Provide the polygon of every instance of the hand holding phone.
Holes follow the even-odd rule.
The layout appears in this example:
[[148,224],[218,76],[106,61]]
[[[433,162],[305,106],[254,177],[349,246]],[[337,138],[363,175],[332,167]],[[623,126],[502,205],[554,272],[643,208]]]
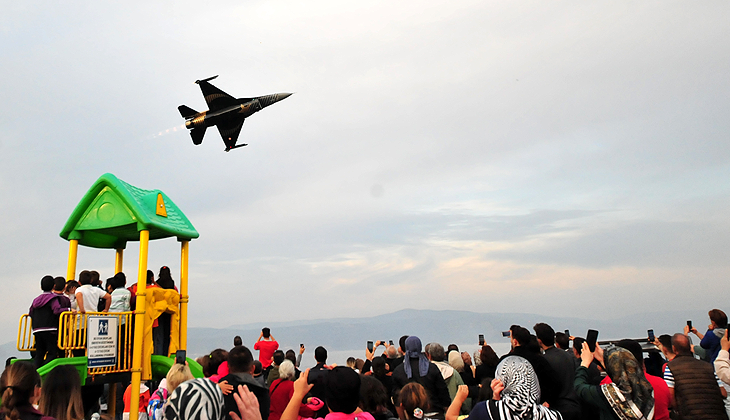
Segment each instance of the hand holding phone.
[[183,366],[186,362],[186,350],[178,350],[176,353],[175,363],[178,364],[183,364]]
[[648,335],[648,339],[650,343],[655,341],[654,329],[650,329],[647,331]]
[[479,344],[480,346],[484,346],[485,344],[485,339],[483,334],[479,334]]
[[595,352],[598,335],[599,332],[596,330],[589,329],[586,336],[586,342],[588,345],[591,352]]
[[503,331],[502,334],[503,337],[510,337],[510,333],[512,333],[508,330],[509,331]]
[[367,341],[367,350],[371,353],[372,353],[374,349],[373,345],[373,341]]

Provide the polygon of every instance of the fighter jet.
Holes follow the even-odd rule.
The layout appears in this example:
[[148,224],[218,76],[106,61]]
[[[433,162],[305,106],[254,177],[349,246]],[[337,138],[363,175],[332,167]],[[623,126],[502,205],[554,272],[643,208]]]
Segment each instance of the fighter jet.
[[199,113],[186,105],[182,105],[177,108],[185,121],[186,128],[191,129],[190,134],[195,145],[201,145],[206,129],[211,126],[216,125],[226,147],[226,152],[236,148],[246,146],[247,144],[236,145],[239,134],[245,119],[264,108],[289,97],[292,93],[280,93],[251,98],[242,98],[236,99],[208,82],[218,77],[217,75],[206,79],[195,81],[200,87],[210,110]]

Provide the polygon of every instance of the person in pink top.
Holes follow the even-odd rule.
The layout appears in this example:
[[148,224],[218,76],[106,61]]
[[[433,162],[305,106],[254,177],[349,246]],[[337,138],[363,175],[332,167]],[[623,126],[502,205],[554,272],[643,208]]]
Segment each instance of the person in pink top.
[[259,350],[259,361],[261,362],[264,369],[268,370],[273,360],[273,354],[279,347],[278,343],[270,333],[270,328],[264,327],[254,346],[254,350]]

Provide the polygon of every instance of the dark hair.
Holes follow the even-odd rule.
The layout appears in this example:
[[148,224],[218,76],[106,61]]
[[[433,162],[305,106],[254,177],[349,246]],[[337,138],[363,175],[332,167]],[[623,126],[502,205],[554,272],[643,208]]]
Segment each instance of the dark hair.
[[459,349],[458,346],[455,344],[449,344],[447,348],[447,353],[451,352],[452,351],[457,351],[458,353]]
[[[569,336],[562,332],[556,332],[555,335],[555,342],[556,344],[560,349],[567,350],[570,348],[570,341]],[[539,334],[538,337],[539,339]]]
[[54,279],[51,275],[47,275],[42,278],[40,283],[42,291],[47,292],[48,292],[52,291],[55,283],[54,284]]
[[219,348],[212,351],[209,356],[210,359],[208,365],[208,373],[205,374],[206,377],[209,377],[217,373],[218,368],[222,362],[226,361],[228,357],[228,351]]
[[230,373],[249,373],[253,362],[253,357],[249,349],[244,346],[235,346],[228,354],[228,365]]
[[254,375],[258,375],[262,374],[263,370],[263,367],[260,361],[258,360],[254,360],[253,364],[254,368]]
[[125,287],[126,285],[126,275],[122,272],[118,272],[113,276],[117,281],[119,285],[118,287]]
[[663,334],[658,337],[658,339],[661,345],[665,347],[669,350],[671,351],[672,349],[672,340],[671,336],[667,334]]
[[424,413],[430,411],[429,397],[424,387],[419,382],[410,382],[401,389],[398,397],[399,403],[402,407],[407,419],[414,419],[414,410],[417,408],[421,409]]
[[93,271],[90,271],[91,280],[91,284],[95,286],[98,285],[100,285],[100,275],[97,271],[91,270]]
[[295,367],[296,369],[296,356],[295,352],[291,349],[290,349],[285,352],[285,357],[288,361],[289,359]]
[[[204,355],[206,356],[197,357],[196,362],[201,365],[202,370],[205,377],[208,377],[213,375],[209,373],[210,359],[211,359],[210,355]],[[215,373],[217,372],[212,372]]]
[[53,290],[56,291],[61,292],[65,289],[66,283],[66,282],[65,278],[61,277],[57,277],[55,278],[54,279],[54,283]]
[[582,344],[586,341],[584,338],[580,337],[574,337],[573,342],[573,349],[576,350],[579,356],[582,354]]
[[269,338],[270,336],[270,328],[266,327],[262,328],[262,334],[264,338]]
[[234,339],[234,346],[238,346],[242,345],[242,338],[239,336],[235,336]]
[[70,288],[76,288],[80,287],[80,285],[78,281],[74,280],[68,280],[66,283],[66,285],[64,291],[69,291]]
[[154,282],[154,274],[152,270],[147,270],[146,284],[149,285],[153,284]]
[[273,362],[278,366],[286,359],[285,356],[284,352],[281,350],[276,350],[273,354]]
[[110,288],[113,290],[115,290],[120,287],[118,287],[117,280],[113,277],[106,279],[106,283],[107,289]]
[[485,377],[482,381],[481,386],[479,389],[478,398],[477,400],[478,402],[491,400],[493,396],[493,391],[491,387],[491,383],[494,378],[489,377]]
[[359,406],[362,410],[372,414],[383,413],[387,410],[389,398],[386,388],[379,380],[372,376],[368,375],[364,375],[360,377],[360,395]]
[[382,356],[377,356],[372,359],[372,371],[374,376],[378,378],[383,378],[387,375],[386,366],[386,361]]
[[718,309],[711,309],[708,313],[710,320],[714,322],[720,328],[726,328],[728,323],[728,318],[726,314],[722,310]]
[[157,283],[161,288],[166,289],[175,289],[175,284],[173,278],[172,280],[170,269],[166,266],[162,266],[159,271],[158,279]]
[[80,285],[92,284],[91,283],[91,275],[89,271],[85,270],[84,270],[79,273],[78,283],[79,281]]
[[4,414],[6,419],[11,420],[19,420],[20,414],[18,408],[31,406],[31,399],[34,395],[35,387],[41,387],[41,382],[40,377],[31,363],[22,361],[18,361],[4,370],[2,380],[0,384],[3,390],[2,395],[2,405],[0,409],[0,413]]
[[314,356],[315,360],[319,363],[325,363],[327,358],[327,351],[324,347],[320,346],[319,346],[315,349]]
[[555,342],[555,332],[552,327],[545,323],[538,323],[532,328],[535,332],[536,337],[542,342],[542,344],[548,347],[552,347]]
[[406,339],[410,336],[406,335],[404,335],[400,337],[399,342],[398,340],[400,350],[405,353],[405,343]]
[[78,372],[73,366],[67,365],[59,365],[52,369],[46,376],[41,389],[41,395],[39,403],[39,411],[58,420],[78,420],[84,418],[84,412],[81,391],[80,378]]
[[325,397],[325,401],[327,405],[332,412],[339,412],[349,414],[355,411],[358,407],[360,399],[360,386],[361,382],[360,375],[352,369],[345,366],[337,366],[328,372],[326,382]]
[[623,339],[616,343],[616,346],[623,348],[631,352],[637,361],[639,369],[643,367],[643,354],[641,345],[636,341],[629,339]]
[[530,338],[531,334],[527,329],[518,325],[513,325],[509,328],[512,334],[512,338],[516,340],[520,346],[528,346],[530,343]]
[[483,365],[492,367],[496,367],[499,363],[499,358],[495,352],[490,345],[484,345],[481,350],[480,355],[480,359]]

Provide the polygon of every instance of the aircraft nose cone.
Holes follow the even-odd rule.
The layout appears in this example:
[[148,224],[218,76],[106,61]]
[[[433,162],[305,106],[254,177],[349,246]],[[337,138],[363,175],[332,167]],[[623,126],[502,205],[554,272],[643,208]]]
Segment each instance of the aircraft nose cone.
[[273,94],[264,96],[258,98],[259,102],[263,108],[271,105],[288,97],[292,95],[292,93],[277,93]]

